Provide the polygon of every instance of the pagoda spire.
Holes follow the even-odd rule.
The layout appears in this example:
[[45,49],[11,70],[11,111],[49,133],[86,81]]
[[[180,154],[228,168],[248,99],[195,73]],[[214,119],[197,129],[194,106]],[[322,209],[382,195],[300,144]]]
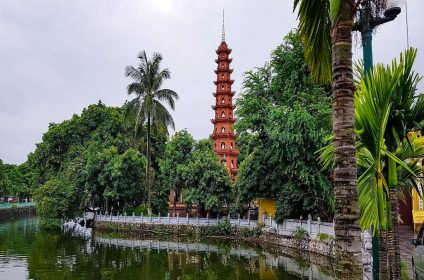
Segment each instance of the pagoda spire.
[[213,94],[215,101],[215,105],[212,105],[212,108],[215,112],[214,117],[211,121],[213,125],[213,131],[211,137],[214,143],[214,151],[220,158],[221,163],[226,167],[232,179],[234,180],[238,171],[237,164],[237,158],[239,152],[236,146],[236,137],[233,126],[236,121],[234,117],[234,112],[235,106],[233,102],[233,99],[235,92],[231,90],[234,82],[231,78],[232,69],[230,67],[232,60],[229,56],[232,51],[225,41],[224,16],[224,10],[223,12],[223,19],[222,40],[217,50],[216,49],[217,59],[214,61],[217,63],[217,67],[215,71],[216,75],[215,86],[215,91]]
[[224,9],[222,12],[222,42],[225,42],[225,22]]

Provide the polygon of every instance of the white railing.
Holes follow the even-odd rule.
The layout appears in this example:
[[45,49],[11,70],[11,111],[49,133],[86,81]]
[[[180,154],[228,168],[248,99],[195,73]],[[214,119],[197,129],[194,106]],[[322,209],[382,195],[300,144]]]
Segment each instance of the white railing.
[[210,218],[207,216],[206,218],[192,217],[186,216],[181,218],[178,214],[176,217],[172,217],[169,215],[164,217],[162,216],[156,217],[139,215],[141,216],[131,215],[110,215],[98,214],[95,219],[98,221],[119,222],[154,224],[181,225],[197,225],[202,226],[213,225],[217,225],[220,220],[229,219],[231,225],[244,227],[248,227],[252,228],[257,226],[257,221],[252,220],[248,219],[243,219],[239,217],[235,219],[230,218],[226,217],[216,218]]
[[[229,219],[231,225],[235,226],[253,228],[258,226],[258,221],[240,218],[240,214],[236,219],[227,217],[215,218],[209,218],[189,217],[187,214],[184,218],[177,215],[176,217],[166,216],[158,216],[156,217],[139,215],[141,216],[123,214],[119,215],[108,215],[100,213],[94,218],[98,221],[116,222],[135,223],[153,224],[176,225],[211,226],[218,225],[219,222],[225,219]],[[286,219],[282,224],[278,224],[275,220],[270,217],[268,218],[262,218],[262,220],[259,224],[264,226],[263,231],[272,232],[281,235],[291,236],[295,232],[302,228],[312,238],[317,238],[321,234],[326,234],[329,236],[334,236],[334,223],[321,222],[319,217],[317,220],[313,220],[309,215],[307,220],[299,219]]]
[[300,219],[286,219],[282,224],[278,224],[275,220],[270,217],[268,218],[262,218],[262,222],[265,226],[265,230],[269,232],[274,232],[280,235],[293,235],[294,232],[300,229],[302,229],[307,232],[309,236],[313,238],[317,238],[321,234],[326,234],[330,236],[334,236],[334,223],[322,222],[319,217],[314,221],[309,214],[308,220],[303,220],[301,216]]

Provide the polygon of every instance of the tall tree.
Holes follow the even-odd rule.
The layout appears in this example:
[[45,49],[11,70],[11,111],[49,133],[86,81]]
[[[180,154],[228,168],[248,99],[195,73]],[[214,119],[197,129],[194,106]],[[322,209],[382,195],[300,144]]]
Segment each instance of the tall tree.
[[231,185],[231,180],[227,169],[221,164],[218,156],[214,151],[212,141],[209,139],[201,139],[196,144],[190,160],[184,170],[185,189],[184,189],[184,203],[190,208],[193,204],[197,204],[201,212],[205,211],[213,213],[222,213],[225,206],[228,206],[233,199]]
[[[180,131],[175,133],[175,134],[166,145],[164,157],[160,162],[160,168],[163,185],[165,185],[165,190],[170,191],[174,191],[175,198],[179,197],[185,186],[185,179],[184,177],[187,166],[193,159],[193,153],[196,142],[190,133],[185,130]],[[176,207],[177,199],[174,199],[174,214],[176,211]]]
[[166,131],[169,126],[175,130],[174,121],[167,108],[161,102],[165,102],[173,111],[175,107],[175,100],[178,99],[178,95],[175,91],[168,89],[161,89],[162,85],[165,80],[170,78],[170,71],[167,69],[161,69],[162,56],[158,53],[154,53],[152,58],[148,59],[145,50],[138,54],[139,64],[136,68],[132,66],[127,66],[125,70],[125,75],[132,78],[135,81],[128,85],[127,90],[129,95],[134,94],[136,97],[127,103],[127,116],[134,121],[134,130],[136,137],[141,127],[146,126],[146,149],[145,149],[147,161],[145,187],[147,194],[147,204],[148,212],[151,213],[152,190],[151,191],[152,176],[151,153],[151,135],[153,127],[163,127]]
[[236,127],[241,145],[240,149],[243,160],[241,164],[236,183],[239,193],[238,198],[243,202],[248,202],[256,197],[277,198],[277,207],[276,218],[280,221],[286,218],[297,218],[308,215],[319,216],[323,219],[332,219],[332,190],[328,172],[321,172],[317,159],[317,155],[311,152],[322,146],[324,138],[331,132],[331,103],[329,90],[321,84],[313,81],[304,57],[304,50],[302,40],[296,32],[291,32],[284,37],[283,43],[272,52],[271,61],[263,67],[255,69],[246,73],[243,83],[243,91],[237,101],[237,113],[238,120]]
[[[355,152],[354,111],[354,89],[352,63],[352,30],[355,16],[360,0],[294,0],[294,7],[298,9],[299,29],[305,44],[305,56],[316,80],[332,83],[333,95],[333,126],[334,138],[333,142],[335,155],[334,175],[335,215],[335,236],[337,265],[336,270],[336,278],[341,279],[353,278],[358,279],[362,277],[360,228],[358,222],[359,216],[357,190],[357,176]],[[378,14],[384,7],[386,0],[373,0],[373,6]]]

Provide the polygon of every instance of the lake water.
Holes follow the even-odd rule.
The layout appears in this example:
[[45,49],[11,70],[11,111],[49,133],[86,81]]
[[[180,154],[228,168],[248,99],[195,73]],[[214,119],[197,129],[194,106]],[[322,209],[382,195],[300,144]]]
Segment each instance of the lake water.
[[83,237],[63,232],[56,233],[43,231],[37,228],[37,217],[28,217],[10,221],[0,221],[0,279],[8,279],[12,280],[27,279],[115,279],[123,280],[132,279],[173,279],[188,280],[192,279],[211,280],[229,279],[233,280],[250,279],[294,279],[334,279],[330,270],[310,264],[306,261],[293,259],[282,255],[276,256],[259,250],[253,247],[213,242],[202,243],[198,242],[177,242],[173,240],[135,240],[113,237],[98,236],[90,237]]
[[10,208],[14,205],[21,207],[33,206],[36,205],[32,202],[28,202],[12,203],[7,203],[1,202],[0,205],[0,209],[3,208]]

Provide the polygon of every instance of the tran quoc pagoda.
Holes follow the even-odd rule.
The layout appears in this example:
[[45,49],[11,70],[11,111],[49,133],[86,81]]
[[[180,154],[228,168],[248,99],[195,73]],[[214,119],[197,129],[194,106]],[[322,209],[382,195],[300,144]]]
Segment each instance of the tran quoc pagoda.
[[216,86],[216,91],[212,94],[215,98],[215,105],[212,105],[212,108],[215,112],[215,118],[211,120],[214,127],[211,137],[214,144],[214,150],[219,156],[222,164],[227,167],[231,177],[234,180],[237,173],[237,156],[240,154],[236,147],[236,136],[234,132],[233,126],[236,120],[233,113],[235,106],[233,103],[233,98],[235,93],[232,89],[233,80],[231,80],[231,73],[234,71],[230,67],[232,60],[229,56],[232,50],[228,46],[225,40],[225,35],[224,22],[223,22],[221,43],[216,51],[218,57],[215,61],[217,64],[217,68],[215,71],[217,77],[214,83]]

